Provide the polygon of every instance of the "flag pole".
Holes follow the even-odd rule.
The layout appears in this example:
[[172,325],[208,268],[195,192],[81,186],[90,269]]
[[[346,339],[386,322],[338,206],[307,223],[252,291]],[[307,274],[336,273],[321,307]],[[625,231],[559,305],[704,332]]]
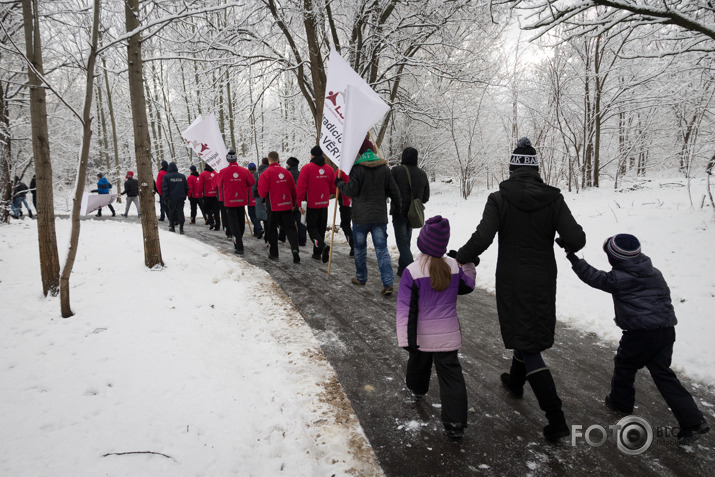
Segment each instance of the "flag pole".
[[250,235],[253,236],[252,228],[251,225],[251,221],[246,209],[244,207],[244,212],[247,220],[246,221],[246,222],[248,225]]
[[[335,203],[332,225],[331,227],[330,248],[329,253],[328,268],[327,272],[330,276],[331,270],[333,247],[336,215],[339,201],[340,194],[340,190],[336,186]],[[340,178],[341,170],[338,168],[337,177]]]

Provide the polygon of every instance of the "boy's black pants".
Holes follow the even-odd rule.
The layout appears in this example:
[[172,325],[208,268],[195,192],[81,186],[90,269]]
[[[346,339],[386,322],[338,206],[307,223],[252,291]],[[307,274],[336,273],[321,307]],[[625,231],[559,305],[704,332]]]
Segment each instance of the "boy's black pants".
[[440,399],[442,407],[441,416],[443,423],[461,424],[463,428],[467,426],[467,412],[468,408],[466,387],[461,366],[458,359],[458,351],[442,352],[424,352],[417,350],[410,353],[406,374],[406,385],[414,394],[426,394],[429,388],[432,363],[434,362],[440,388]]
[[635,399],[635,390],[634,386],[635,376],[638,370],[644,367],[648,368],[656,386],[675,416],[679,423],[680,427],[689,427],[697,425],[704,418],[689,392],[683,387],[675,374],[670,368],[675,337],[674,327],[651,330],[624,331],[614,361],[615,366],[611,384],[611,400],[619,408],[632,411]]

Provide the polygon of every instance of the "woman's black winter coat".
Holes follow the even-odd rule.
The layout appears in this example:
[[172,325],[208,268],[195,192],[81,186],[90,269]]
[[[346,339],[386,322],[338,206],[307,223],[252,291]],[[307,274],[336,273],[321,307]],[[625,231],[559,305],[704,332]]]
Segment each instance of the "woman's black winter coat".
[[467,243],[458,251],[457,260],[461,263],[468,263],[489,247],[497,233],[499,246],[496,274],[496,299],[502,337],[506,348],[537,352],[550,348],[554,343],[556,282],[557,270],[554,253],[554,234],[559,234],[567,250],[575,252],[584,247],[586,240],[583,230],[573,217],[559,189],[544,184],[537,171],[526,167],[521,167],[512,173],[509,179],[501,183],[499,191],[490,194],[478,227]]

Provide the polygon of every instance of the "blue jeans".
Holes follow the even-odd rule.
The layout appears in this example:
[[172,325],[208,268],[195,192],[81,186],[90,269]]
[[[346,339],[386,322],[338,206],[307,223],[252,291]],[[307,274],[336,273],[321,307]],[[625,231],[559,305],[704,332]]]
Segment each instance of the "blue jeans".
[[409,223],[407,217],[395,215],[393,215],[393,225],[397,247],[399,251],[399,257],[397,273],[401,275],[405,268],[411,264],[414,260],[410,246],[411,244],[412,228]]
[[393,286],[394,276],[390,256],[387,247],[387,224],[361,224],[353,223],[354,256],[356,271],[356,278],[361,283],[366,283],[368,276],[368,272],[366,260],[367,252],[367,234],[370,232],[375,249],[382,282],[384,287]]
[[12,201],[11,207],[14,216],[19,216],[22,212],[22,204],[24,204],[27,209],[31,218],[32,212],[25,197],[15,197]]

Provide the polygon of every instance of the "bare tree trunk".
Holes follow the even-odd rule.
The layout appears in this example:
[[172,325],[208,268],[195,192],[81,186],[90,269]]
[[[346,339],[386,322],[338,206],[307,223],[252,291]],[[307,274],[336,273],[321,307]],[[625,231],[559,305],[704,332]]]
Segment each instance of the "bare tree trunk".
[[113,151],[115,166],[119,175],[120,175],[120,169],[118,149],[118,140],[116,128],[116,124],[111,93],[106,66],[105,58],[102,58],[102,61],[104,69],[104,80],[107,98],[108,114],[110,118],[112,133]]
[[[147,126],[146,105],[144,94],[142,69],[141,40],[140,33],[131,36],[128,41],[127,50],[129,67],[128,72],[130,98],[132,111],[136,161],[138,174],[142,229],[144,240],[145,264],[148,268],[163,266],[154,199],[153,186],[153,176],[150,149],[150,140]],[[126,0],[125,6],[126,28],[127,32],[131,32],[140,26],[138,15],[139,9],[139,0]]]
[[0,205],[0,222],[8,223],[10,211],[7,205],[11,198],[12,188],[10,165],[11,153],[11,136],[9,124],[9,115],[5,95],[5,91],[0,82],[0,184],[2,184],[2,202]]
[[86,176],[92,132],[91,123],[91,112],[94,83],[94,74],[97,56],[98,34],[98,28],[100,12],[100,0],[94,0],[94,7],[90,49],[87,64],[87,72],[85,98],[82,120],[83,124],[83,133],[78,174],[72,210],[70,242],[66,260],[62,272],[60,280],[60,298],[61,314],[64,319],[73,316],[70,304],[70,277],[76,257],[80,232],[80,211]]
[[27,58],[30,63],[28,74],[30,89],[30,106],[33,152],[36,178],[37,196],[37,222],[41,276],[44,295],[57,296],[60,286],[59,279],[60,267],[56,237],[52,177],[48,131],[45,90],[42,86],[42,81],[39,75],[44,75],[37,0],[23,0],[22,4]]
[[[230,83],[230,78],[228,68],[227,68],[225,76],[226,78],[226,89],[227,97],[228,115],[230,134],[231,141],[232,147],[236,148],[237,146],[235,135],[235,123],[233,110],[232,97]],[[245,151],[243,155],[245,158]]]

